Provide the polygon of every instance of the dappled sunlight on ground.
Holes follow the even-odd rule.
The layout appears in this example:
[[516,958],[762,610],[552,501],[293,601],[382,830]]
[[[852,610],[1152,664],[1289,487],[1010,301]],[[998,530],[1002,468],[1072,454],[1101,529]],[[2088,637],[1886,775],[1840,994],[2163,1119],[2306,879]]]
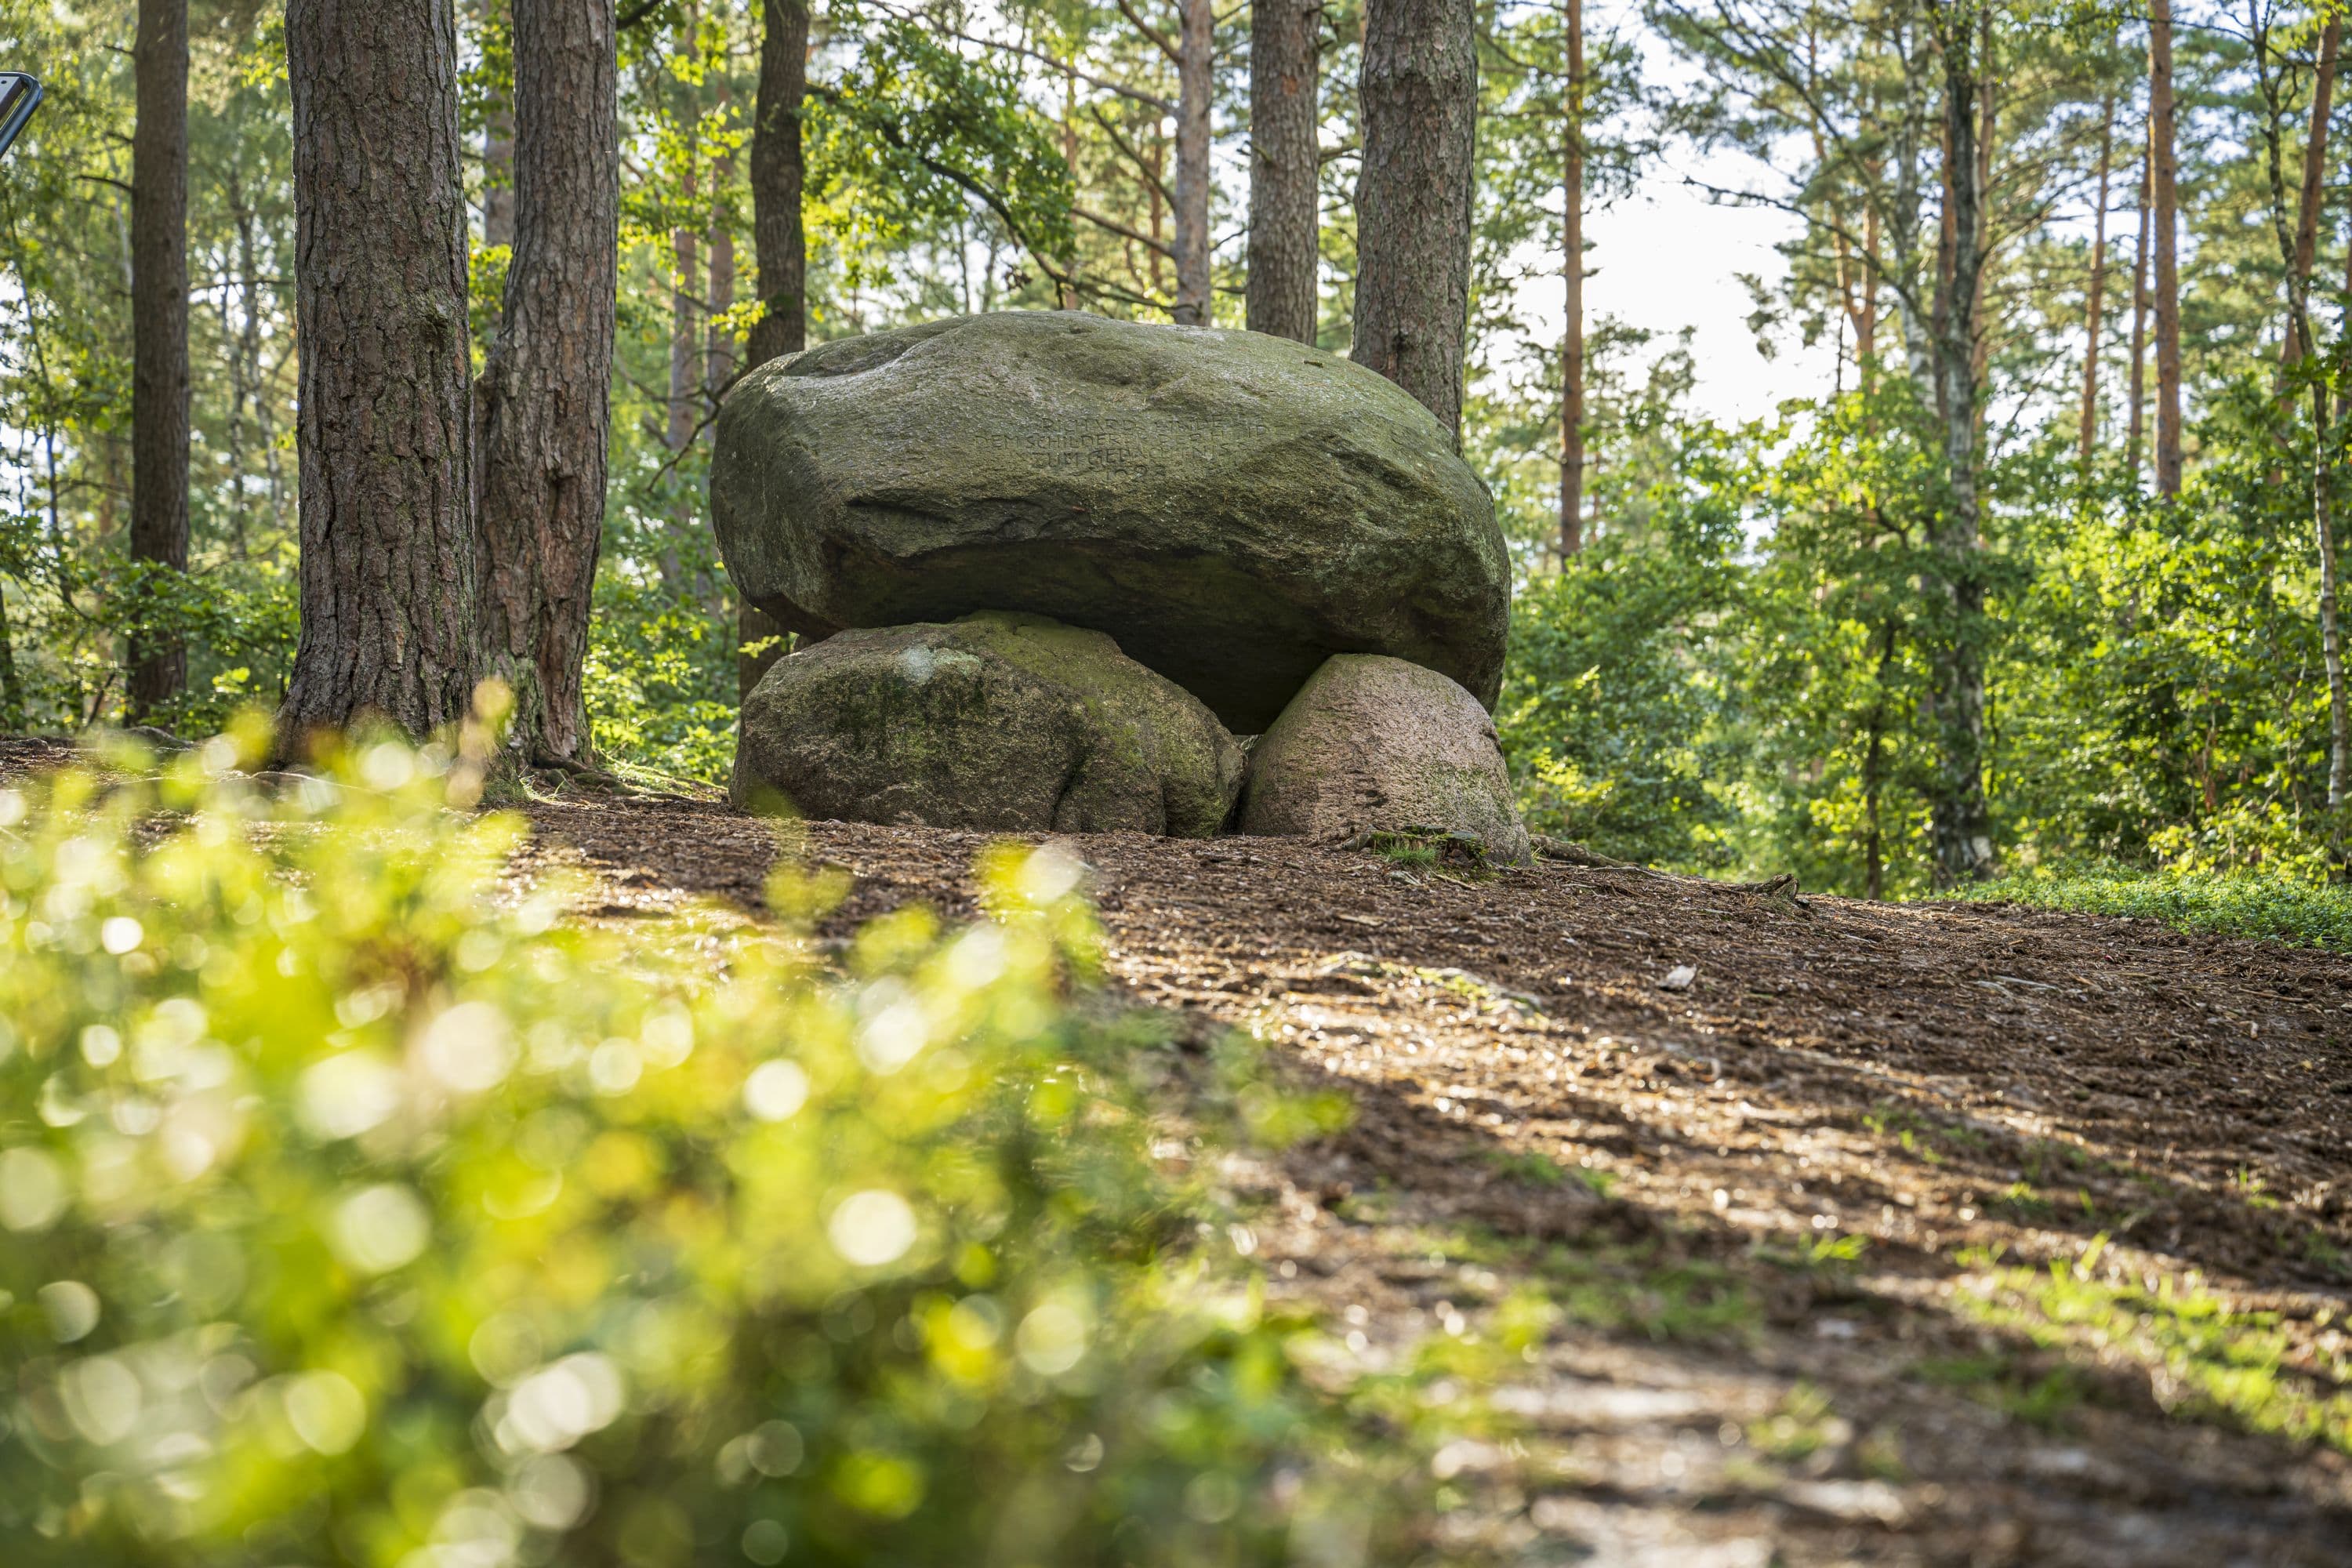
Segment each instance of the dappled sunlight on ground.
[[[2352,1532],[2352,1351],[2343,1322],[2352,1261],[2352,960],[2116,921],[1968,906],[1888,907],[1725,888],[1633,870],[1554,864],[1464,880],[1371,852],[1250,838],[1184,842],[1109,835],[1065,840],[1087,859],[1120,987],[1191,1031],[1241,1027],[1358,1105],[1346,1133],[1226,1172],[1277,1289],[1324,1311],[1367,1364],[1493,1336],[1507,1317],[1548,1324],[1514,1374],[1433,1387],[1495,1407],[1494,1440],[1457,1442],[1437,1457],[1452,1503],[1438,1540],[1471,1559],[1742,1564],[1772,1562],[2337,1563]],[[777,831],[700,803],[630,801],[535,805],[544,845],[518,874],[563,864],[590,875],[581,910],[593,919],[658,915],[704,893],[754,905]],[[857,879],[830,931],[912,899],[964,913],[980,834],[816,823],[804,847]]]

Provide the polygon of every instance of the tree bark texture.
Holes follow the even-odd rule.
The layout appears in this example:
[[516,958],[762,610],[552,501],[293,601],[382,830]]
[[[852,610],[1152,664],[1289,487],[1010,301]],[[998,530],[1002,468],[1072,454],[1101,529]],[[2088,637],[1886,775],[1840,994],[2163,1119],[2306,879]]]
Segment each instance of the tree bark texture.
[[[132,349],[132,489],[130,546],[133,561],[182,572],[188,566],[191,395],[186,258],[188,37],[186,0],[139,0],[133,64],[136,99],[131,207]],[[177,635],[142,626],[131,638],[128,690],[131,717],[144,718],[182,693],[186,679],[186,649]]]
[[1318,312],[1319,221],[1318,77],[1320,6],[1303,0],[1259,0],[1252,8],[1250,84],[1251,146],[1245,324],[1249,330],[1311,343],[1315,341]]
[[1976,174],[1978,144],[1976,60],[1963,24],[1943,38],[1948,167],[1958,175],[1949,180],[1950,288],[1936,350],[1938,403],[1943,426],[1945,500],[1933,527],[1935,584],[1945,602],[1931,656],[1931,698],[1938,737],[1929,820],[1937,883],[1942,887],[1989,877],[1995,866],[1989,808],[1983,784],[1983,600],[1977,440],[1979,303],[1985,249],[1983,192]]
[[1476,96],[1474,10],[1468,0],[1368,0],[1360,91],[1362,151],[1358,195],[1358,260],[1351,358],[1391,379],[1430,409],[1459,447],[1467,318]]
[[761,64],[750,156],[750,173],[754,216],[753,237],[763,314],[749,334],[748,362],[754,365],[805,347],[805,244],[802,208],[803,173],[801,112],[805,95],[810,14],[807,0],[764,0]]
[[2095,222],[2095,237],[2085,310],[2086,347],[2084,356],[2079,435],[2079,461],[2086,470],[2093,458],[2097,426],[2098,399],[2098,361],[2104,311],[2106,263],[2106,222],[2108,214],[2115,101],[2112,93],[2105,100],[2098,171],[2098,194]]
[[2301,177],[2297,226],[2289,268],[2290,330],[2283,336],[2282,366],[2316,353],[2317,344],[2307,315],[2308,287],[2315,258],[2317,234],[2324,197],[2324,179],[2334,75],[2341,40],[2342,18],[2331,14],[2323,30],[2315,68],[2310,124]]
[[1176,62],[1179,80],[1173,221],[1176,282],[1172,318],[1177,325],[1213,325],[1211,299],[1213,258],[1210,222],[1212,188],[1213,0],[1178,0],[1179,28]]
[[1584,445],[1585,364],[1583,289],[1585,273],[1582,234],[1584,156],[1583,119],[1585,80],[1580,0],[1566,0],[1564,17],[1568,76],[1564,85],[1562,258],[1565,325],[1561,353],[1562,391],[1559,541],[1563,564],[1581,550],[1585,455]]
[[583,760],[593,751],[582,683],[604,508],[617,274],[619,171],[614,0],[514,0],[516,236],[503,298],[501,322],[484,371],[479,566],[484,647],[488,666],[516,694],[508,743],[527,762]]
[[2154,309],[2157,357],[2157,424],[2154,465],[2158,491],[2165,497],[2178,496],[2182,484],[2181,372],[2178,265],[2177,125],[2173,77],[2171,0],[2149,0],[2150,65],[2149,153],[2155,271]]
[[[708,260],[707,316],[705,338],[706,357],[703,376],[706,402],[711,400],[734,373],[735,350],[732,328],[721,321],[735,305],[737,274],[735,235],[729,218],[728,193],[733,177],[733,154],[723,151],[714,160],[711,183],[711,217],[704,237]],[[731,107],[731,93],[725,79],[713,77],[714,94],[720,107]]]
[[2151,231],[2149,156],[2152,145],[2144,139],[2141,176],[2138,186],[2137,236],[2133,277],[2133,310],[2128,373],[2128,409],[2126,456],[2128,479],[2137,489],[2144,455],[2147,328],[2150,300],[2147,279]]
[[[763,312],[748,335],[747,360],[751,367],[805,348],[805,241],[802,205],[803,176],[801,111],[805,94],[810,13],[807,0],[764,0],[761,53],[750,154],[755,258]],[[740,604],[737,621],[739,696],[747,694],[782,654],[783,628],[754,606]],[[756,655],[742,650],[760,642],[771,645]]]
[[375,713],[418,735],[466,716],[480,670],[476,543],[472,528],[467,215],[461,180],[457,37],[450,0],[289,0],[286,35],[294,120],[301,633],[280,724],[289,746],[305,731]]

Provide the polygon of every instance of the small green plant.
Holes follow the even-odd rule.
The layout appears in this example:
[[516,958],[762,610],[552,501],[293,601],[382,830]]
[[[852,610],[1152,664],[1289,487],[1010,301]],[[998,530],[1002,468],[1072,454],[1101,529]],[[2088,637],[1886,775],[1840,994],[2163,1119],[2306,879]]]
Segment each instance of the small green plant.
[[[687,920],[621,933],[567,925],[563,888],[500,894],[518,818],[472,813],[485,748],[359,741],[276,797],[234,775],[266,742],[253,731],[109,781],[78,771],[0,796],[0,1356],[13,1400],[0,1426],[0,1532],[12,1564],[150,1564],[709,1562],[1232,1564],[1359,1560],[1385,1526],[1361,1510],[1415,1473],[1362,1436],[1302,1372],[1313,1326],[1271,1310],[1208,1196],[1163,1175],[1150,1151],[1165,1115],[1137,1064],[1173,1056],[1101,1008],[1068,1005],[1096,967],[1098,936],[1067,857],[1006,847],[981,866],[986,919],[959,929],[910,908],[867,923],[837,963],[821,957],[810,923],[844,894],[844,879],[784,858],[768,891],[774,926]],[[1231,1139],[1317,1127],[1231,1050],[1213,1062],[1202,1132]]]
[[2035,1347],[2069,1352],[2095,1352],[2105,1361],[2137,1364],[2150,1374],[2151,1385],[2164,1404],[2188,1415],[2226,1419],[2252,1431],[2322,1443],[2352,1454],[2352,1360],[2337,1355],[2330,1364],[2313,1368],[2290,1362],[2290,1342],[2274,1312],[2233,1310],[2196,1275],[2152,1274],[2129,1281],[2108,1279],[2099,1266],[2108,1239],[2102,1234],[2074,1261],[2054,1260],[2045,1270],[2000,1266],[1996,1254],[1964,1255],[1960,1261],[1983,1270],[1960,1294],[1961,1306],[1986,1323],[2023,1335]]
[[1800,1382],[1790,1390],[1772,1415],[1749,1424],[1747,1435],[1748,1442],[1760,1453],[1782,1464],[1802,1463],[1827,1447],[1843,1440],[1845,1423],[1833,1415],[1828,1394],[1813,1384]]
[[1754,1252],[1759,1258],[1785,1268],[1810,1270],[1840,1271],[1858,1262],[1867,1249],[1871,1238],[1862,1232],[1801,1233],[1784,1240],[1768,1240],[1758,1243]]
[[1513,1151],[1497,1149],[1490,1152],[1486,1157],[1488,1164],[1503,1178],[1538,1186],[1556,1187],[1567,1181],[1568,1173],[1557,1161],[1536,1151],[1527,1150]]

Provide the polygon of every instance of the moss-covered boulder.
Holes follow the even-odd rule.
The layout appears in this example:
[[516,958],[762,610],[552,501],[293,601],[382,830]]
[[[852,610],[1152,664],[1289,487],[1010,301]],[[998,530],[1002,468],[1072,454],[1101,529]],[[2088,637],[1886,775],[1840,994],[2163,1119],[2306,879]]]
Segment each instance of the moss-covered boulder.
[[954,622],[844,632],[780,659],[744,700],[730,797],[739,808],[785,805],[811,817],[984,829],[1144,832],[1202,837],[1218,832],[1232,810],[1245,763],[1240,748],[1199,700],[1124,656],[1110,637],[1031,616],[987,613]]
[[944,620],[983,608],[1028,611],[1110,633],[1127,654],[1194,692],[1238,732],[1261,731],[1323,659],[1336,652],[1385,652],[1446,673],[1489,704],[1499,687],[1510,575],[1490,496],[1425,408],[1382,377],[1336,354],[1258,333],[1138,324],[1056,311],[964,317],[826,344],[753,370],[730,392],[719,420],[710,495],[719,542],[738,591],[790,628],[820,638],[840,629]]
[[1373,656],[1339,656],[1326,661],[1251,750],[1239,816],[1239,830],[1250,835],[1327,837],[1370,830],[1432,827],[1472,834],[1496,861],[1524,862],[1530,853],[1492,720],[1470,692],[1442,674],[1400,659]]

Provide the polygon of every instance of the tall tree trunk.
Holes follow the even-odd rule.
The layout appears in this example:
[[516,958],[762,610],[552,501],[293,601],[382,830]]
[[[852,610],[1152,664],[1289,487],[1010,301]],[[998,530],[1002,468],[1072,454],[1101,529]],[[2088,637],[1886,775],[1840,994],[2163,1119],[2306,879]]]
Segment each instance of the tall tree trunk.
[[593,750],[582,683],[604,508],[617,275],[619,161],[614,0],[514,0],[516,237],[504,292],[501,324],[484,373],[479,574],[485,651],[490,669],[514,689],[509,743],[526,763],[585,760]]
[[1245,322],[1248,330],[1313,343],[1318,320],[1319,187],[1317,87],[1321,6],[1303,0],[1259,0],[1252,8],[1250,83],[1251,148]]
[[2335,879],[2341,881],[2352,875],[2352,863],[2347,860],[2345,808],[2352,793],[2352,694],[2348,694],[2339,607],[2338,557],[2331,493],[2332,466],[2327,458],[2334,443],[2327,393],[2324,385],[2315,385],[2312,393],[2315,424],[2314,509],[2315,540],[2319,556],[2320,587],[2317,608],[2329,704],[2330,737],[2327,805],[2332,817],[2331,837],[2335,850]]
[[[1976,383],[1981,387],[1986,379],[1992,342],[1992,324],[1986,306],[1990,273],[1990,258],[1996,244],[1993,162],[1998,126],[1996,61],[1993,35],[1994,5],[1987,4],[1979,6],[1979,128],[1973,164],[1978,218],[1978,273],[1970,309],[1975,323],[1971,364]],[[1979,404],[1978,414],[1980,422],[1984,412]]]
[[1959,21],[1943,38],[1948,167],[1960,174],[1949,181],[1951,267],[1946,316],[1936,347],[1938,403],[1943,426],[1945,501],[1932,525],[1934,591],[1945,601],[1931,655],[1931,693],[1937,741],[1929,823],[1939,887],[1991,875],[1995,863],[1983,778],[1983,596],[1977,442],[1979,389],[1977,373],[1979,283],[1984,258],[1982,194],[1977,178],[1976,62],[1964,19]]
[[1584,124],[1585,72],[1580,0],[1566,0],[1564,16],[1567,52],[1567,78],[1564,87],[1562,258],[1565,325],[1561,353],[1562,392],[1559,539],[1563,565],[1581,549],[1585,458],[1584,442],[1585,370],[1583,285]]
[[1176,173],[1173,212],[1176,284],[1172,318],[1177,325],[1213,325],[1211,205],[1212,182],[1212,35],[1214,16],[1213,0],[1178,0],[1180,27],[1177,47],[1179,100],[1176,131]]
[[466,716],[481,669],[471,496],[467,250],[457,79],[458,51],[450,0],[288,0],[287,32],[297,226],[296,289],[299,391],[300,635],[280,724],[289,751],[306,731],[374,712],[417,735]]
[[801,114],[805,95],[810,14],[807,0],[763,0],[763,30],[750,156],[754,246],[763,314],[750,331],[747,352],[750,363],[755,365],[805,347],[805,243],[802,205],[803,170]]
[[2147,277],[2150,244],[2150,176],[2152,141],[2143,137],[2142,170],[2138,188],[2137,234],[2133,276],[2133,308],[2129,368],[2126,469],[2130,484],[2137,490],[2143,460],[2147,330],[2150,300]]
[[2149,161],[2154,235],[2158,402],[2155,465],[2158,491],[2168,498],[2179,495],[2182,481],[2182,402],[2177,238],[2178,220],[2176,184],[2177,130],[2173,77],[2171,0],[2150,0]]
[[1865,214],[1864,247],[1861,268],[1861,297],[1855,319],[1855,361],[1858,372],[1858,385],[1866,392],[1874,384],[1881,260],[1879,205],[1872,202]]
[[[729,189],[733,174],[732,153],[722,151],[713,162],[710,221],[706,235],[709,282],[706,295],[709,310],[705,345],[706,354],[703,379],[706,399],[714,399],[733,374],[735,353],[733,331],[721,319],[734,309],[737,277],[734,232],[729,218]],[[725,79],[713,76],[715,95],[721,106],[731,102],[731,92]]]
[[[134,59],[136,117],[132,140],[131,285],[133,382],[131,554],[135,562],[184,573],[189,549],[190,380],[186,255],[188,31],[186,0],[139,0]],[[143,719],[182,694],[186,681],[186,649],[178,635],[142,626],[131,637],[127,708],[132,719]]]
[[1476,99],[1474,6],[1466,0],[1367,0],[1360,86],[1362,153],[1358,193],[1359,262],[1354,300],[1352,359],[1389,377],[1429,408],[1459,447],[1467,320]]
[[[764,0],[761,64],[750,155],[754,242],[762,313],[749,333],[747,356],[752,366],[805,347],[805,245],[802,202],[803,177],[801,111],[805,94],[810,13],[807,0]],[[738,601],[737,629],[739,696],[747,695],[782,653],[783,628],[758,607]]]
[[[1076,123],[1077,79],[1075,74],[1065,74],[1063,80],[1063,100],[1059,126],[1064,163],[1074,191],[1079,186],[1078,133]],[[1076,309],[1077,300],[1076,289],[1079,262],[1074,245],[1062,258],[1062,276],[1055,279],[1056,309],[1066,310]],[[983,276],[982,289],[984,296],[992,285],[994,240],[990,241],[992,258],[989,272]]]
[[2085,310],[2086,346],[2084,355],[2079,437],[2079,461],[2086,472],[2092,460],[2097,427],[2099,350],[2104,312],[2106,225],[2110,185],[2112,138],[2116,104],[2112,91],[2105,98],[2098,171],[2098,195],[2095,223],[2095,237]]
[[2288,266],[2289,329],[2283,338],[2281,362],[2283,367],[2316,353],[2317,347],[2308,315],[2308,287],[2315,258],[2317,235],[2324,198],[2324,180],[2334,74],[2341,39],[2342,17],[2331,13],[2323,30],[2316,61],[2310,123],[2301,176],[2297,226]]

